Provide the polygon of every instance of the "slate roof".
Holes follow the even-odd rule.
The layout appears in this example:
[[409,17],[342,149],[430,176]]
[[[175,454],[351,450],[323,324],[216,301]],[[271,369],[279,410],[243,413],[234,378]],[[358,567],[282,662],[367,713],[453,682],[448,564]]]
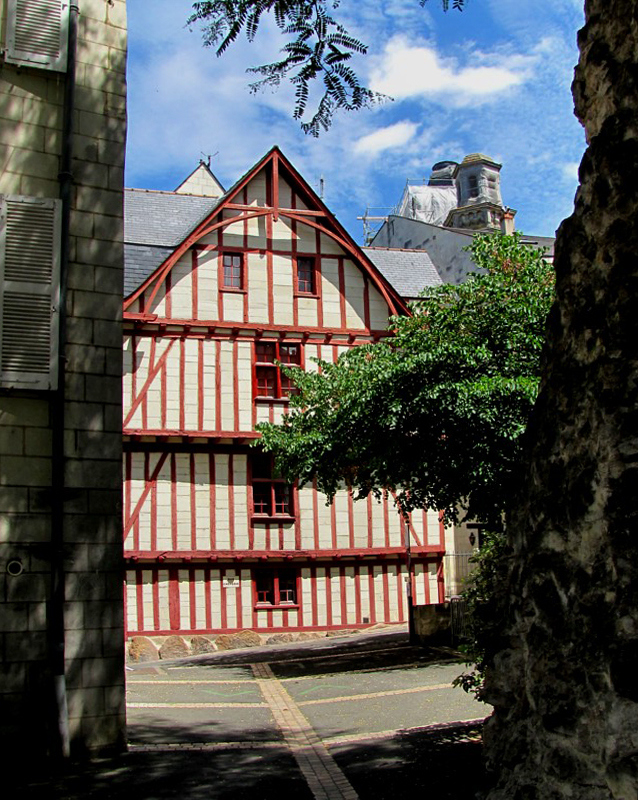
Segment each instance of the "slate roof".
[[161,264],[199,222],[211,213],[221,199],[167,192],[127,189],[124,193],[124,238],[125,242],[124,249],[125,273],[124,278],[124,293],[127,297]]
[[124,262],[125,266],[124,277],[124,296],[126,297],[138,288],[148,276],[152,274],[166,259],[173,252],[172,248],[130,244],[124,243]]
[[220,199],[177,193],[127,189],[125,193],[124,207],[125,223],[125,241],[130,244],[141,244],[174,247],[178,246],[193,227],[212,211],[218,203]]
[[362,247],[363,251],[398,293],[404,298],[411,299],[418,297],[424,288],[439,285],[443,282],[433,262],[425,250],[411,250],[376,247]]

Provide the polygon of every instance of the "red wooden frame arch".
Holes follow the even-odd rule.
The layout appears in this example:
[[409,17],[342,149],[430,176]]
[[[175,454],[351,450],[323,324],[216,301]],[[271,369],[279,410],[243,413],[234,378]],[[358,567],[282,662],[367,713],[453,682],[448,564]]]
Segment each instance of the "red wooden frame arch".
[[[195,244],[206,235],[235,223],[269,215],[276,222],[280,215],[318,230],[339,244],[370,277],[387,303],[392,314],[410,312],[400,297],[394,293],[387,282],[347,233],[334,218],[276,146],[264,158],[239,180],[219,205],[212,210],[211,214],[192,231],[177,248],[124,302],[124,312],[128,310],[137,299],[152,285],[152,291],[145,301],[141,316],[149,316],[151,306],[164,280],[178,260]],[[245,213],[211,224],[211,220],[226,208],[238,208],[232,201],[238,194],[269,160],[272,173],[272,205],[249,211],[245,206]],[[279,208],[278,180],[282,166],[287,174],[293,187],[317,208],[313,211]],[[332,224],[321,224],[308,218],[315,214]]]

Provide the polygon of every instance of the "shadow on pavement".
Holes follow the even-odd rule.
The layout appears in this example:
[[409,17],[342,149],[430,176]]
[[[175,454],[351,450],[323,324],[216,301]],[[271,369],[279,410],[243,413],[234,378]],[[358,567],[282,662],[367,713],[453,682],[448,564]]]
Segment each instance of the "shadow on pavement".
[[283,741],[283,737],[276,727],[260,728],[256,725],[247,730],[245,726],[235,727],[228,723],[207,720],[201,723],[189,720],[179,724],[160,716],[155,717],[146,715],[141,719],[133,719],[128,726],[128,740],[134,746],[163,746],[170,742],[182,745],[208,743],[249,742],[272,742],[278,740]]
[[[437,647],[429,648],[417,645],[409,645],[407,632],[392,633],[353,635],[264,647],[236,649],[171,661],[154,662],[162,669],[245,666],[256,663],[269,663],[277,677],[291,677],[377,669],[413,663],[418,666],[459,663],[459,673],[463,671],[463,657],[450,647]],[[148,669],[149,665],[140,664],[132,667],[133,672]]]
[[362,800],[391,800],[411,794],[443,800],[474,800],[486,786],[486,778],[482,760],[481,730],[479,726],[471,728],[450,729],[433,732],[410,731],[391,739],[357,743],[332,747],[330,751],[341,769],[345,773]]
[[[110,758],[68,764],[64,771],[56,770],[29,775],[25,780],[11,784],[6,798],[25,800],[166,800],[173,797],[182,800],[279,800],[285,799],[312,800],[313,796],[291,755],[283,745],[242,750],[184,750],[142,752],[136,751]],[[330,752],[362,800],[392,800],[416,792],[441,800],[473,800],[486,784],[481,758],[480,725],[476,727],[429,732],[410,731],[390,739],[363,741],[332,746]]]
[[[167,719],[155,714],[131,721],[130,739],[156,748],[150,751],[135,749],[119,756],[66,764],[63,769],[8,771],[3,796],[13,800],[159,800],[288,800],[313,800],[313,796],[293,757],[272,727],[253,718],[251,727],[235,730],[231,719],[215,722],[192,719]],[[439,800],[473,800],[486,784],[481,759],[480,726],[431,731],[407,731],[391,738],[334,744],[329,751],[363,800],[392,800],[416,791]],[[163,668],[224,667],[268,661],[278,677],[398,668],[406,665],[447,664],[460,660],[452,650],[410,647],[402,633],[377,636],[357,637],[299,644],[219,653],[157,665]],[[188,749],[188,743],[251,741],[250,747]],[[182,747],[160,749],[165,742],[183,743]]]
[[133,800],[167,800],[174,797],[183,800],[235,800],[239,798],[278,800],[289,797],[301,800],[312,800],[312,794],[291,755],[282,750],[146,752],[135,752],[116,757],[70,765],[66,772],[51,772],[31,777],[28,782],[13,785],[5,797],[23,800]]

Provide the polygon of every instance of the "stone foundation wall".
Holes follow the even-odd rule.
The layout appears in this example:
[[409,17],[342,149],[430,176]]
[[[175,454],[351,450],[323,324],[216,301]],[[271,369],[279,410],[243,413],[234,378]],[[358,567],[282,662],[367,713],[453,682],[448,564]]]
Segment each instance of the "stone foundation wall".
[[[354,629],[268,634],[259,634],[252,630],[245,630],[231,634],[218,634],[187,636],[133,636],[128,639],[126,649],[127,662],[132,663],[183,658],[215,652],[270,645],[284,644],[328,638],[350,636],[364,631]],[[381,623],[365,629],[366,634],[395,628],[401,630],[405,629],[403,622],[396,625]]]

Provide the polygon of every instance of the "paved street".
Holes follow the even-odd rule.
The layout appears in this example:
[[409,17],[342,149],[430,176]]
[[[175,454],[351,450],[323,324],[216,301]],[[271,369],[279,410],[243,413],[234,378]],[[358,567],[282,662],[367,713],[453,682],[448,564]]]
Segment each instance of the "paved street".
[[[321,800],[378,800],[400,796],[401,790],[436,788],[436,800],[474,798],[474,791],[465,795],[448,777],[469,768],[480,772],[480,749],[477,722],[487,710],[450,683],[463,667],[445,650],[428,651],[408,646],[406,634],[383,632],[212,654],[182,661],[136,665],[127,670],[129,754],[106,761],[91,770],[87,768],[59,785],[59,794],[47,795],[72,800],[89,794],[97,799],[134,797],[138,800],[250,798],[254,800],[287,797]],[[20,793],[23,798],[40,798],[35,785]]]

